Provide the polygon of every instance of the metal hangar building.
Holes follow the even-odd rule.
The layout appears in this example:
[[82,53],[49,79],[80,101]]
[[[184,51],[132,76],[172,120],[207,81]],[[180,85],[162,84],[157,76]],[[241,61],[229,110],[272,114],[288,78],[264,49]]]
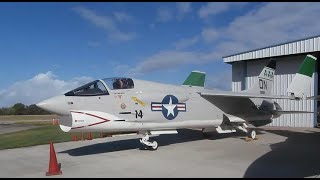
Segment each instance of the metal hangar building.
[[[276,59],[277,64],[274,79],[272,94],[277,95],[289,95],[286,91],[293,78],[298,70],[306,55],[310,54],[317,57],[315,72],[312,76],[313,80],[309,88],[309,92],[305,95],[310,96],[314,96],[319,94],[319,80],[318,76],[320,56],[320,35],[299,40],[284,43],[258,49],[252,50],[223,57],[224,62],[232,65],[232,91],[241,91],[251,87],[256,80],[261,71],[270,59]],[[298,101],[290,100],[275,100],[281,106],[283,110],[294,110],[311,111],[316,113],[292,114],[286,114],[274,119],[272,123],[267,126],[306,127],[316,127],[318,123],[317,120],[317,110],[318,102],[315,100],[302,100]]]

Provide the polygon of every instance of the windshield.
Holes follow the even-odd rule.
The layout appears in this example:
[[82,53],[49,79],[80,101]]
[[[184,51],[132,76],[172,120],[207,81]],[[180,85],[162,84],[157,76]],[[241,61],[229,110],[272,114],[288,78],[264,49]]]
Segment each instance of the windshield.
[[130,89],[134,88],[134,84],[132,79],[130,78],[106,78],[102,80],[107,84],[108,88],[112,90],[121,89]]
[[101,81],[97,80],[94,81],[89,83],[64,94],[67,96],[87,96],[104,95],[109,95],[109,94],[106,88]]

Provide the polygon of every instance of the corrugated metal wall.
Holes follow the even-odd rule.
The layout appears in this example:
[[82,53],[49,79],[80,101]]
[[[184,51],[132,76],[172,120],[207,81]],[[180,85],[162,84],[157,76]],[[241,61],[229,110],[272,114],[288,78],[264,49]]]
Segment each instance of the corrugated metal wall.
[[244,79],[246,75],[246,63],[243,61],[239,62],[235,62],[233,67],[232,65],[232,91],[239,91],[244,90],[244,86],[243,88],[245,82]]
[[[294,76],[303,60],[306,55],[296,55],[294,56],[290,56],[276,57],[277,61],[277,67],[274,79],[272,94],[277,95],[288,95],[286,91]],[[246,69],[244,69],[243,65],[239,63],[233,63],[232,66],[233,73],[237,71],[237,74],[233,75],[232,90],[235,91],[240,91],[249,88],[257,81],[257,77],[260,73],[264,66],[267,64],[268,59],[251,60],[246,62]],[[301,127],[314,127],[316,124],[316,114],[311,113],[309,114],[292,114],[282,115],[281,117],[274,119],[270,126],[278,126]],[[275,100],[281,106],[283,110],[310,111],[315,112],[317,111],[316,106],[316,102],[311,100],[303,100],[299,101],[289,100]],[[308,96],[314,96],[315,88],[315,82],[317,74],[318,73],[314,73],[313,77],[314,79],[310,85],[309,90]],[[241,82],[238,82],[242,79],[245,83],[246,87],[245,88],[241,87]],[[242,77],[238,77],[242,75]]]
[[245,52],[240,54],[233,55],[226,57],[223,58],[226,63],[245,60],[263,58],[275,56],[282,56],[287,55],[304,53],[311,52],[320,51],[320,37],[314,37],[312,38],[306,39],[288,43],[284,44],[277,45],[256,50],[253,50],[249,52]]

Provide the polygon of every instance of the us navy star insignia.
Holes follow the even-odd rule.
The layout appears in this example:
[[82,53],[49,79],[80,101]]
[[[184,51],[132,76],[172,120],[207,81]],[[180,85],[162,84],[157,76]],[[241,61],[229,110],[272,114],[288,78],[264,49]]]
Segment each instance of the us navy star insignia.
[[178,115],[179,112],[186,112],[186,104],[184,103],[179,103],[177,97],[176,97],[172,95],[167,95],[163,98],[162,102],[151,102],[151,111],[162,111],[163,115],[166,119],[171,120],[175,119]]

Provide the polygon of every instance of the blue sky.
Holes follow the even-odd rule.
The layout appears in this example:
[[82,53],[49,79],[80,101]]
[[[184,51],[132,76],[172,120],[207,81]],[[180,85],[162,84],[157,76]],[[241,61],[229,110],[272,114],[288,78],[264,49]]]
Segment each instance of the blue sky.
[[0,3],[0,63],[0,106],[10,106],[18,102],[31,104],[52,96],[60,94],[94,79],[116,76],[128,76],[142,79],[174,84],[181,84],[192,70],[198,70],[207,72],[206,87],[213,88],[231,90],[231,65],[223,63],[222,57],[239,52],[306,37],[320,34],[320,26],[317,22],[320,15],[320,3],[231,3],[227,2],[201,3],[122,3],[35,3]]

